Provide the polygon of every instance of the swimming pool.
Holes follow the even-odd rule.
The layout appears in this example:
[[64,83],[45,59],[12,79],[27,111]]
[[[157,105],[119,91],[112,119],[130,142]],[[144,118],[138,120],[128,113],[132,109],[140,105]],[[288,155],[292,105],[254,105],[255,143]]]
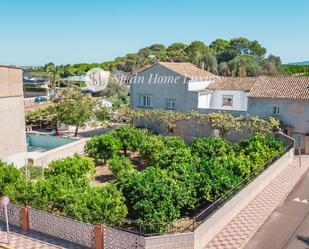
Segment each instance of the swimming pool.
[[26,134],[27,146],[27,151],[30,152],[36,151],[41,152],[45,152],[49,150],[54,149],[73,142],[78,140],[75,139],[49,135],[45,134],[40,134],[28,133]]

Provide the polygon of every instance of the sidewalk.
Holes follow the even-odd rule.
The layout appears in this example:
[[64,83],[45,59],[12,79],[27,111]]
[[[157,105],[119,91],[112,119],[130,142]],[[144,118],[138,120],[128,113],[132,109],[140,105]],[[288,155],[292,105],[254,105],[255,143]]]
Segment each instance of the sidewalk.
[[309,167],[309,156],[304,156],[302,160],[302,167],[300,167],[298,157],[295,157],[292,163],[279,175],[245,208],[204,248],[206,249],[238,249],[243,248],[250,239],[274,210],[286,197]]
[[21,230],[15,227],[10,227],[11,230],[10,235],[10,244],[5,243],[7,242],[5,228],[1,223],[0,240],[0,248],[21,249],[77,249],[82,249],[86,248],[75,244],[61,240],[56,239],[39,233],[33,232],[29,232],[28,236],[22,235]]

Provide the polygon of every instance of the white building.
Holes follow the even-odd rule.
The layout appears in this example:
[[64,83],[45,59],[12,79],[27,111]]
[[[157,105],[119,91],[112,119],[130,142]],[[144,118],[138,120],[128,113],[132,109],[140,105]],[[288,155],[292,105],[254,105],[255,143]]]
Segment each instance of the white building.
[[143,108],[170,109],[180,111],[185,111],[198,110],[202,112],[207,112],[207,110],[216,110],[243,111],[247,110],[248,93],[255,82],[257,78],[243,77],[245,78],[219,77],[196,66],[190,63],[160,62],[152,66],[147,66],[135,71],[130,79],[131,93],[131,104],[133,108]]
[[253,86],[257,79],[258,78],[252,77],[222,77],[212,82],[203,90],[199,90],[199,95],[198,108],[201,109],[221,110],[240,111],[247,111],[248,99],[248,95],[250,90]]
[[24,112],[23,93],[23,86],[22,69],[13,67],[4,66],[0,66],[0,118],[1,122],[0,131],[0,160],[12,155],[19,153],[26,152],[25,118]]

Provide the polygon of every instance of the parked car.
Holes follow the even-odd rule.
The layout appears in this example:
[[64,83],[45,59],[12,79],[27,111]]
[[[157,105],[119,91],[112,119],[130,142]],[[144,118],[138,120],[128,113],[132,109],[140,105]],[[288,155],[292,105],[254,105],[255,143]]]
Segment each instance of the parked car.
[[36,97],[35,100],[36,103],[47,102],[48,98],[47,100],[47,97]]

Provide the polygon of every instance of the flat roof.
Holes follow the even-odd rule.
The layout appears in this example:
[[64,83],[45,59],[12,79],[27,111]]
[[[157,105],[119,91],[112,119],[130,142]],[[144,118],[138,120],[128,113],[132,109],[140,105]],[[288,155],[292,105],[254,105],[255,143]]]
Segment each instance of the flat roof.
[[21,67],[11,66],[4,65],[0,65],[0,67],[8,68],[15,69],[21,69],[22,71],[22,68]]

